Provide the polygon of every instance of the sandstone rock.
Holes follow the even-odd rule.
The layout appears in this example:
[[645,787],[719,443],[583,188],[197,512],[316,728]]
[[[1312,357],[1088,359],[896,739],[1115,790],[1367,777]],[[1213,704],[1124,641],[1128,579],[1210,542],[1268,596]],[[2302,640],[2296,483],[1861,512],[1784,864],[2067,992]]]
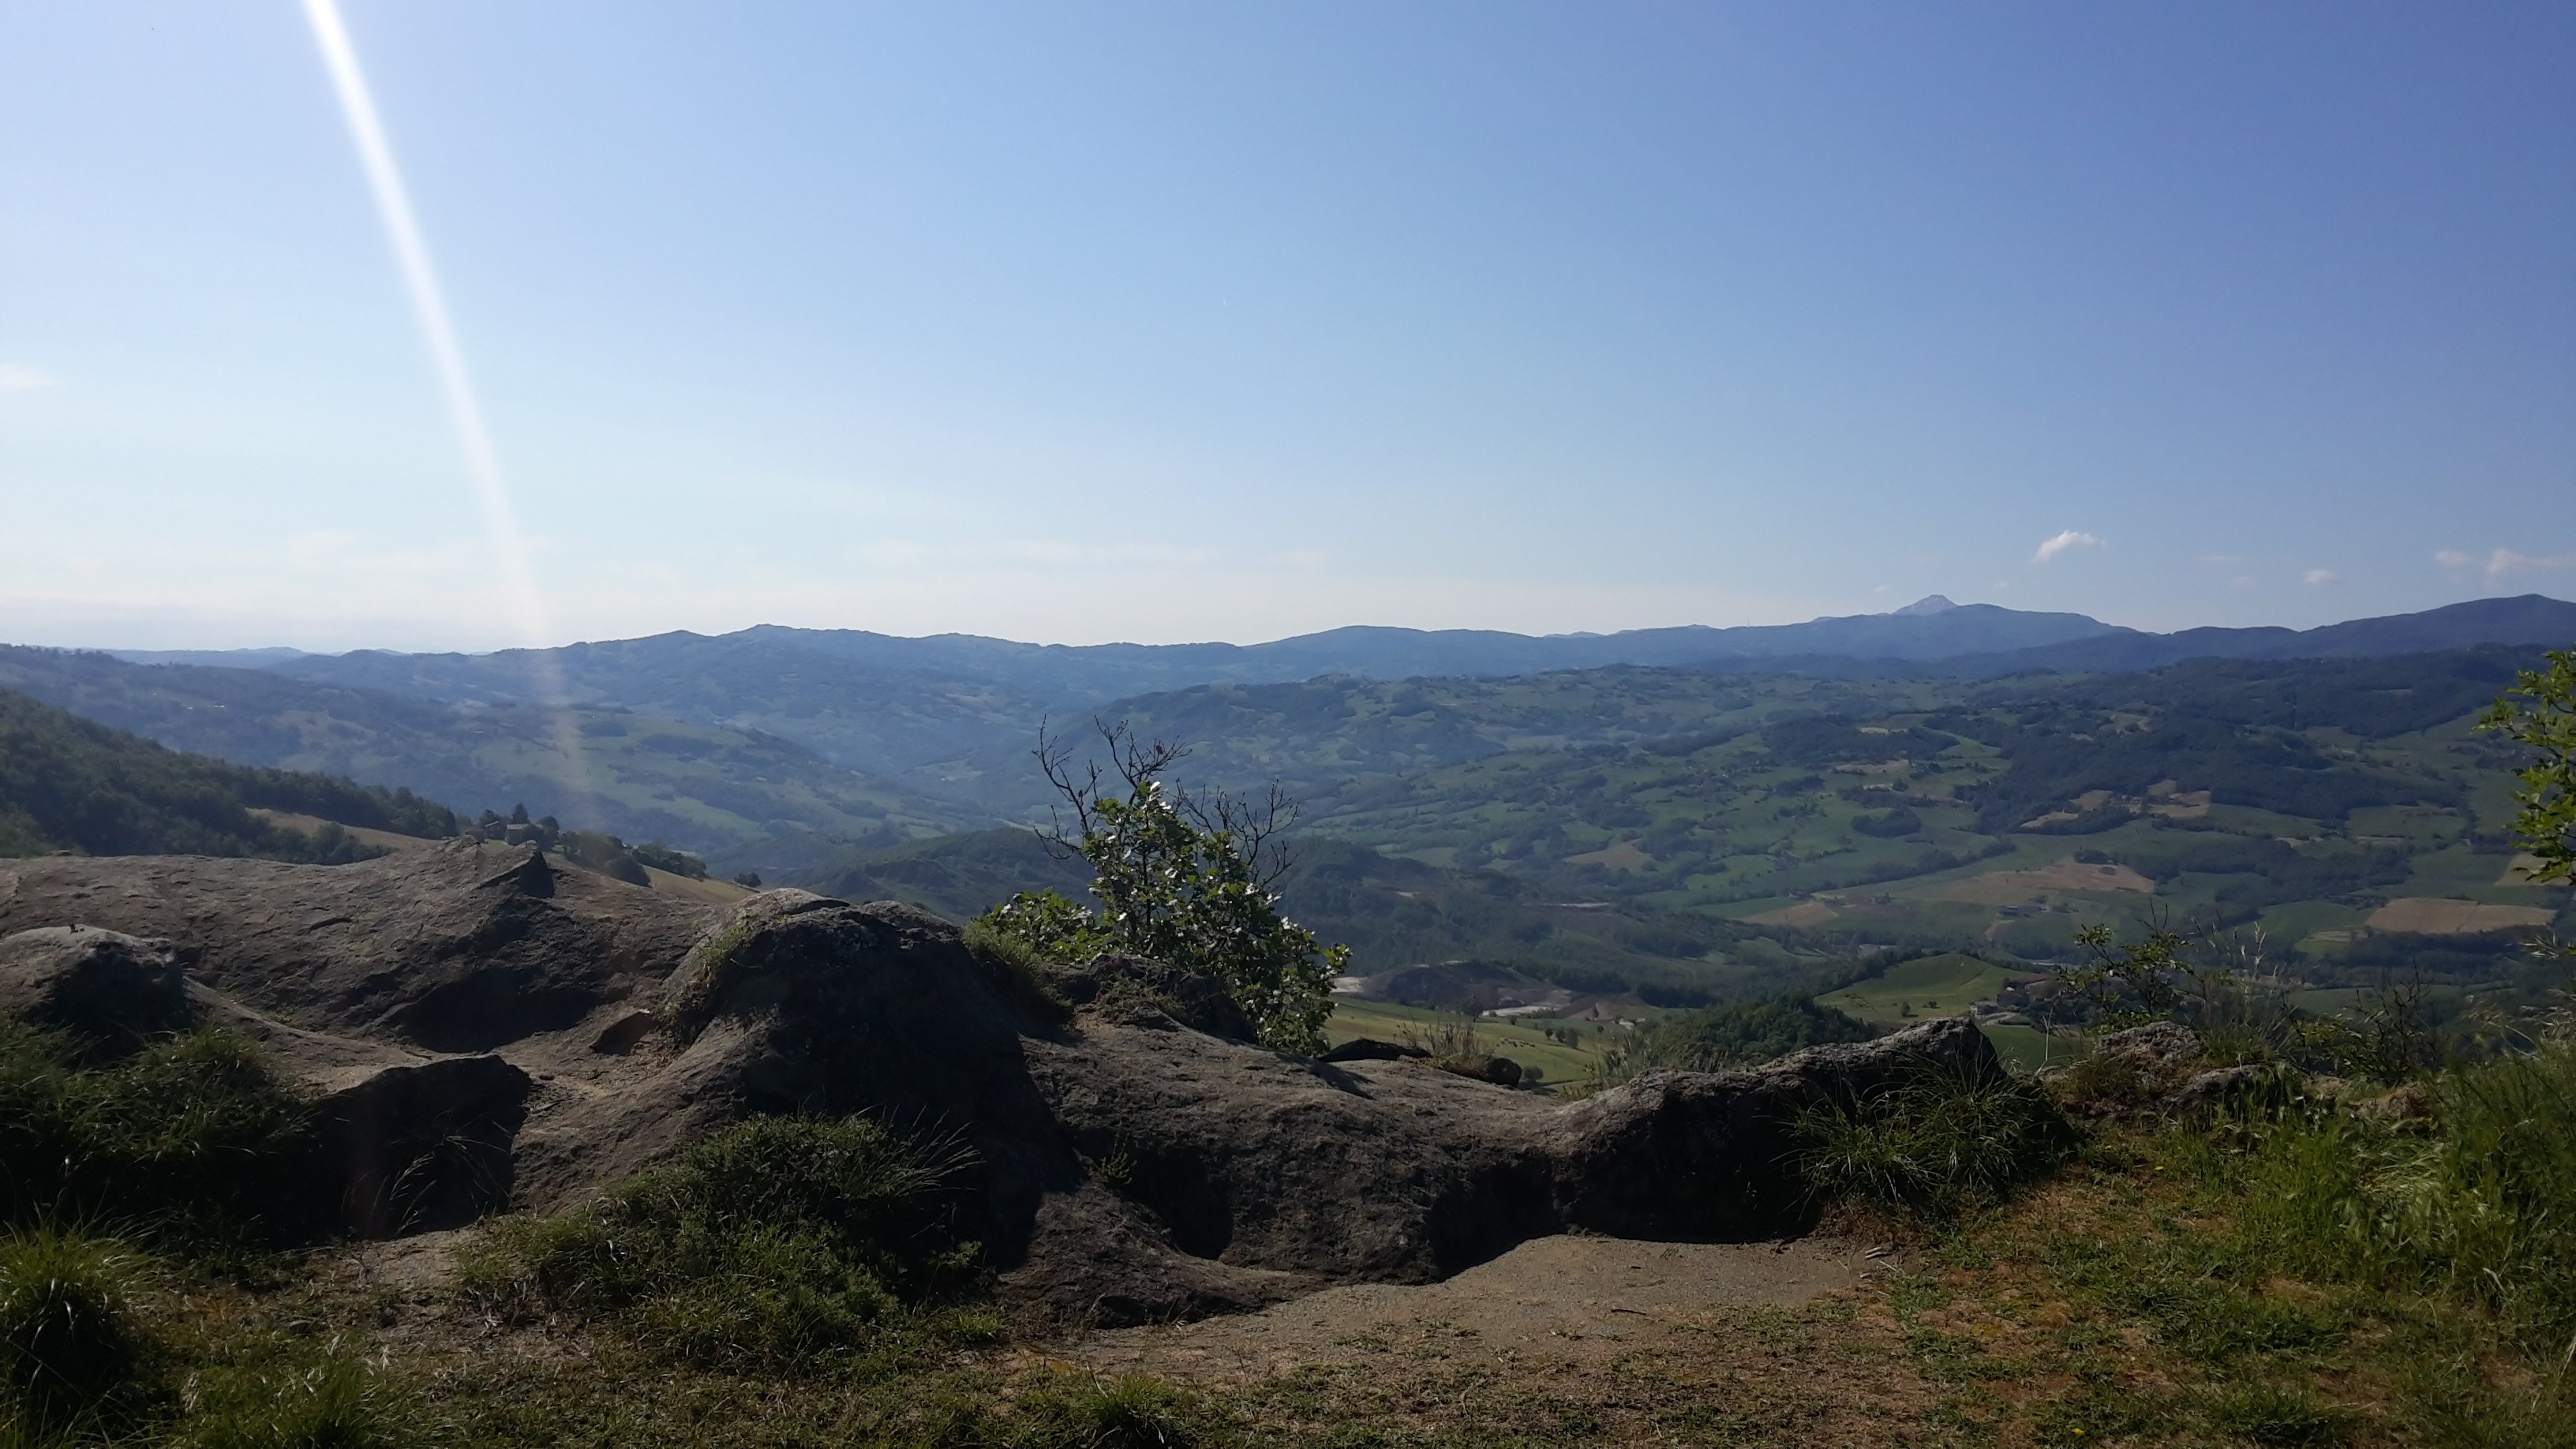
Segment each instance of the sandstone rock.
[[496,1056],[478,1054],[363,1070],[317,1104],[339,1222],[360,1236],[378,1238],[456,1227],[508,1205],[513,1177],[512,1145],[531,1083],[527,1073]]
[[2434,1112],[2434,1098],[2430,1089],[2422,1082],[2406,1082],[2393,1087],[2383,1094],[2359,1102],[2353,1110],[2362,1120],[2379,1125],[2404,1129],[2430,1123]]
[[164,939],[142,938],[111,930],[75,925],[24,930],[0,940],[0,1009],[40,1026],[67,1032],[102,1054],[128,1052],[152,1035],[185,1029],[190,1019],[184,971],[193,954]]
[[2296,1073],[2276,1064],[2241,1064],[2192,1074],[2163,1098],[2160,1105],[2169,1112],[2188,1114],[2212,1111],[2239,1105],[2275,1086],[2296,1083]]
[[316,1031],[395,1042],[431,1052],[477,1052],[571,1027],[601,1006],[658,984],[720,908],[660,893],[636,892],[580,870],[554,871],[534,845],[511,850],[460,840],[344,866],[309,866],[262,860],[179,857],[59,857],[13,862],[17,891],[0,897],[0,932],[73,923],[178,941],[202,954],[186,967],[190,976],[254,1009]]
[[1430,1054],[1422,1047],[1397,1044],[1360,1036],[1334,1046],[1317,1059],[1329,1063],[1375,1060],[1388,1061],[1410,1058],[1425,1058]]
[[1518,1086],[1523,1070],[1517,1062],[1503,1056],[1470,1056],[1434,1059],[1432,1065],[1457,1075],[1499,1086],[1509,1087]]
[[1051,977],[1059,994],[1076,1007],[1091,1007],[1122,1024],[1153,1027],[1157,1013],[1175,1024],[1227,1039],[1248,1042],[1257,1036],[1252,1024],[1219,981],[1159,963],[1122,955],[1104,954],[1084,966],[1058,969]]
[[[1154,963],[1107,957],[1053,978],[1078,1015],[1041,1008],[1022,982],[967,949],[958,928],[910,908],[771,890],[726,912],[548,867],[534,852],[462,845],[337,868],[178,858],[27,862],[0,908],[0,929],[100,920],[201,945],[206,977],[301,1063],[344,1062],[329,1106],[345,1195],[364,1232],[394,1232],[458,1221],[508,1200],[558,1210],[749,1115],[871,1112],[905,1130],[947,1135],[971,1150],[963,1215],[1012,1300],[1077,1321],[1142,1321],[1247,1307],[1341,1281],[1419,1282],[1448,1276],[1536,1236],[1571,1229],[1690,1239],[1775,1236],[1811,1218],[1786,1158],[1788,1122],[1805,1106],[1873,1090],[1920,1063],[1991,1070],[1985,1039],[1966,1020],[1938,1021],[1874,1043],[1811,1049],[1762,1068],[1717,1074],[1657,1073],[1575,1104],[1378,1057],[1314,1061],[1257,1046],[1221,988]],[[463,1044],[492,1054],[424,1058]]]
[[2141,1069],[2154,1072],[2179,1068],[2200,1055],[2201,1045],[2198,1035],[2188,1027],[2176,1022],[2157,1022],[2105,1035],[2097,1044],[2096,1053],[2113,1059],[2126,1061]]

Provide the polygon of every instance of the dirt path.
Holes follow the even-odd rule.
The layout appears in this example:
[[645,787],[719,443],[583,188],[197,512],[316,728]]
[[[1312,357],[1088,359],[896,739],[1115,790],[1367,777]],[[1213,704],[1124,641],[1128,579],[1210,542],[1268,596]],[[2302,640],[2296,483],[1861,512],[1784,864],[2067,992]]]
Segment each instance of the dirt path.
[[1716,1308],[1802,1304],[1898,1267],[1898,1256],[1858,1239],[1817,1237],[1784,1243],[1676,1244],[1581,1236],[1540,1238],[1441,1283],[1419,1286],[1359,1285],[1330,1289],[1257,1313],[1099,1334],[1063,1356],[1100,1373],[1144,1372],[1181,1378],[1235,1381],[1276,1377],[1310,1364],[1345,1362],[1423,1338],[1469,1339],[1482,1351],[1582,1360],[1622,1353],[1641,1335],[1653,1335]]

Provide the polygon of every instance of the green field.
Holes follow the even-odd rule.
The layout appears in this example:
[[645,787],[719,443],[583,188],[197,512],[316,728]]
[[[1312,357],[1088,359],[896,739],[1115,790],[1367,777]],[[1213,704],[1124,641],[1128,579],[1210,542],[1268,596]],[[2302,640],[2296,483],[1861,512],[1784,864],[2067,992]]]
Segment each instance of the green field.
[[[1543,1028],[1493,1019],[1472,1019],[1473,1028],[1490,1053],[1505,1056],[1521,1064],[1525,1072],[1536,1068],[1547,1083],[1561,1083],[1585,1077],[1599,1058],[1590,1050],[1578,1050],[1548,1036]],[[1401,1043],[1441,1027],[1456,1028],[1470,1024],[1471,1019],[1454,1014],[1387,1003],[1338,998],[1325,1033],[1333,1045],[1361,1037]],[[1587,1041],[1614,1040],[1626,1030],[1614,1024],[1548,1023],[1561,1031],[1579,1030]]]
[[1878,976],[1817,998],[1817,1002],[1879,1026],[1959,1014],[1979,1002],[1991,1000],[2010,977],[2003,968],[1964,953],[1950,953],[1906,961]]
[[2078,1039],[2047,1033],[2033,1026],[1983,1024],[1980,1028],[1998,1055],[2006,1064],[2019,1071],[2035,1071],[2047,1066],[2063,1066],[2086,1054],[2086,1045]]

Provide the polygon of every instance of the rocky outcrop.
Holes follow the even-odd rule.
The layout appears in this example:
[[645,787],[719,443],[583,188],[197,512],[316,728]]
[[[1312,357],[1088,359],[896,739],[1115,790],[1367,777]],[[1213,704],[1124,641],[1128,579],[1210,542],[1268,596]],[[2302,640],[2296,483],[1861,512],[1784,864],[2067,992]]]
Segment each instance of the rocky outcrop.
[[0,940],[0,1009],[38,1026],[67,1033],[94,1054],[113,1055],[127,1053],[150,1037],[185,1027],[190,1017],[183,973],[191,954],[169,942],[72,924],[19,931]]
[[304,1029],[392,1042],[426,1052],[477,1052],[568,1028],[604,1005],[658,986],[717,909],[572,870],[556,871],[535,846],[507,848],[458,841],[347,866],[315,867],[269,861],[183,857],[49,857],[0,863],[0,932],[73,924],[171,940],[195,954],[185,970],[208,987]]
[[1724,1239],[1762,1236],[1802,1225],[1808,1206],[1789,1166],[1788,1126],[1798,1113],[1832,1099],[1850,1100],[1889,1085],[1903,1072],[1933,1067],[1964,1074],[1994,1069],[1993,1050],[1969,1018],[1939,1019],[1872,1042],[1812,1047],[1760,1067],[1719,1073],[1656,1072],[1567,1108],[1543,1133],[1560,1215],[1566,1225],[1622,1236]]
[[524,1117],[524,1102],[532,1082],[527,1073],[496,1056],[474,1054],[366,1069],[322,1098],[316,1110],[324,1128],[323,1159],[336,1203],[338,1223],[361,1237],[381,1237],[462,1226],[509,1204],[514,1174],[513,1142]]
[[1398,1050],[1317,1061],[1261,1048],[1221,990],[1157,964],[1109,957],[1042,982],[969,950],[956,926],[912,909],[772,890],[725,914],[573,872],[555,876],[535,852],[463,847],[341,868],[202,861],[29,862],[0,899],[0,927],[103,920],[179,938],[202,950],[198,991],[324,1086],[352,1225],[374,1233],[448,1224],[510,1201],[548,1209],[565,1205],[755,1113],[866,1113],[970,1148],[965,1210],[1009,1296],[1069,1319],[1127,1323],[1248,1307],[1336,1282],[1437,1280],[1537,1236],[1572,1229],[1669,1238],[1729,1238],[1797,1230],[1809,1212],[1785,1166],[1785,1125],[1803,1107],[1884,1084],[1910,1063],[1991,1064],[1982,1036],[1965,1022],[1937,1022],[1877,1043],[1814,1049],[1754,1071],[1653,1074],[1577,1104],[1458,1075]]

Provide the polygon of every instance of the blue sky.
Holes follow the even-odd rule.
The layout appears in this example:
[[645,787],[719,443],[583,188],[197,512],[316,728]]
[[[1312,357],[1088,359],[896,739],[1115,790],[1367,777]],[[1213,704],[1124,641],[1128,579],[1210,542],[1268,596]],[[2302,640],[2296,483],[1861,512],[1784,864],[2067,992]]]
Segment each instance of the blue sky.
[[1356,622],[1557,631],[1875,611],[1929,592],[2154,626],[2320,622],[2508,591],[2576,595],[2576,16],[2568,5],[665,5],[343,5],[437,268],[543,597],[533,618],[513,598],[343,115],[297,4],[86,2],[0,11],[0,639],[133,646],[467,647],[769,622],[1058,640],[1262,638]]

